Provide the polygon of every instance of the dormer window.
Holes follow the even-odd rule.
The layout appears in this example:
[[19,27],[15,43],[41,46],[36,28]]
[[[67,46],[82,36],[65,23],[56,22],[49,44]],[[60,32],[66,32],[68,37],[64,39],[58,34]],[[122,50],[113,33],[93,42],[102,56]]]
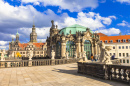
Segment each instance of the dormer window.
[[126,42],[126,39],[123,39],[123,42]]
[[118,39],[118,42],[120,42],[120,39]]
[[105,43],[107,43],[107,40],[105,40]]
[[130,42],[130,39],[128,39],[128,42]]
[[102,41],[99,42],[102,43]]
[[113,40],[109,41],[112,43],[113,43]]

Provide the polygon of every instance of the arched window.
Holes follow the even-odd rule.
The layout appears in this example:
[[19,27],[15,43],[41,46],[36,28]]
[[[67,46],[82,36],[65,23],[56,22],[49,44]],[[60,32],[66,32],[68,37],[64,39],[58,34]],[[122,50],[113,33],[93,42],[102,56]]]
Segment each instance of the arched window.
[[61,43],[59,42],[57,42],[56,47],[56,56],[60,57],[61,55]]
[[86,52],[86,56],[89,60],[91,56],[91,42],[89,40],[85,40],[84,45],[84,51]]
[[69,57],[74,57],[75,49],[75,43],[72,41],[67,41],[66,44],[66,52],[69,52]]

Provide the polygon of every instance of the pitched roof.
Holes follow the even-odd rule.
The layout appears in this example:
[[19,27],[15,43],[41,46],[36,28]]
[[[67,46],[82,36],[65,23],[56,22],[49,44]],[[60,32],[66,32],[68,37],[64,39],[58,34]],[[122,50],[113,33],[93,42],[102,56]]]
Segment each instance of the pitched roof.
[[109,41],[113,40],[113,43],[117,43],[119,38],[121,40],[120,43],[123,43],[123,39],[126,39],[126,42],[130,42],[127,40],[130,39],[130,35],[120,35],[118,36],[104,36],[100,37],[100,39],[102,42],[106,42],[104,41],[107,40],[107,43],[112,43]]
[[44,45],[46,43],[33,43],[36,47],[41,48],[43,44]]
[[26,46],[30,44],[26,43],[23,43],[25,44],[19,43],[18,42],[19,47],[23,48],[22,49],[26,47]]
[[[21,47],[23,49],[26,47],[28,47],[26,46],[30,44],[26,43],[21,44],[23,43],[18,43],[19,47]],[[33,43],[33,46],[34,44],[37,48],[41,48],[43,44],[44,45],[46,43]]]
[[97,33],[97,35],[101,36],[100,37],[104,36],[108,36],[102,33]]

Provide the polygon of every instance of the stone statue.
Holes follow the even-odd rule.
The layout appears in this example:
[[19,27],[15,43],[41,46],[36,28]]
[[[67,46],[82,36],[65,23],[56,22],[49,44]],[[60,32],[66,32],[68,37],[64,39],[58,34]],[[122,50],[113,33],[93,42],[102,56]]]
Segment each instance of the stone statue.
[[88,59],[86,58],[86,54],[85,50],[82,54],[83,58],[83,61],[88,61]]
[[66,52],[66,59],[70,59],[67,57],[69,56],[69,52]]
[[79,58],[82,58],[82,54],[83,53],[79,52]]
[[111,56],[108,54],[108,51],[112,49],[112,47],[111,46],[107,46],[105,47],[103,42],[99,44],[101,52],[99,60],[101,61],[99,62],[103,62],[107,64],[112,64],[111,60],[110,59]]
[[76,50],[74,54],[74,55],[77,60],[77,55]]
[[28,54],[29,60],[32,60],[33,55],[33,51],[31,49]]
[[107,64],[112,64],[110,57],[111,59],[111,57],[108,52],[109,51],[112,49],[112,46],[106,46],[105,49],[105,57],[104,55],[105,59],[104,62]]
[[52,50],[51,55],[51,59],[55,59],[55,54],[54,50]]
[[1,61],[5,61],[5,56],[4,58],[5,53],[5,49],[4,48],[1,54]]

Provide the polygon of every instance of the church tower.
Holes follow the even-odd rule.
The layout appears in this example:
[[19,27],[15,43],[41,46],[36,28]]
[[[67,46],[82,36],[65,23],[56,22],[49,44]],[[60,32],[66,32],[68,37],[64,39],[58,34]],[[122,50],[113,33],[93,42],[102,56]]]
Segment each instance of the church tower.
[[18,43],[19,43],[19,34],[17,29],[16,38],[15,42]]
[[30,42],[37,42],[37,35],[35,25],[33,25],[32,30],[32,32],[30,34]]

